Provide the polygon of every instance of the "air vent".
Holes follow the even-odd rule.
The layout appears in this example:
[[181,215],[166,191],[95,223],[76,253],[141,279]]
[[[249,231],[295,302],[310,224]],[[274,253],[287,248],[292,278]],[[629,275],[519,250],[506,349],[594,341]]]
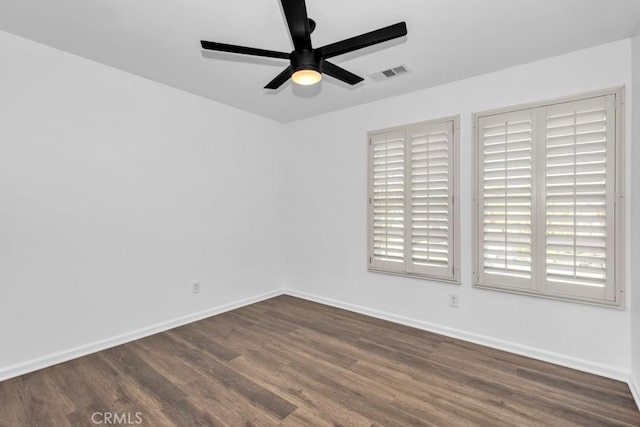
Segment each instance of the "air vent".
[[404,67],[406,66],[401,66],[393,68],[393,72],[394,71],[396,75],[404,73],[406,73],[409,71]]
[[374,81],[383,81],[392,78],[394,78],[400,75],[408,73],[409,71],[405,65],[401,65],[399,66],[380,71],[369,75]]

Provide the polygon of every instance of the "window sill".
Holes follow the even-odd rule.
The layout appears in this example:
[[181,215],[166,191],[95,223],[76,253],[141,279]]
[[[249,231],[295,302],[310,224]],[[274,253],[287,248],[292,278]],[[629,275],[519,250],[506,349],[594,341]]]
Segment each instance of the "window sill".
[[396,272],[384,270],[376,269],[368,266],[368,272],[385,274],[389,275],[405,277],[430,281],[441,282],[449,284],[460,285],[461,283],[459,278],[453,278],[434,276],[425,275],[412,273]]
[[622,293],[618,292],[620,296],[621,301],[609,301],[559,295],[545,294],[539,292],[519,289],[501,287],[483,284],[474,283],[472,287],[480,289],[503,292],[527,296],[536,297],[566,302],[583,304],[602,307],[622,310],[625,308]]

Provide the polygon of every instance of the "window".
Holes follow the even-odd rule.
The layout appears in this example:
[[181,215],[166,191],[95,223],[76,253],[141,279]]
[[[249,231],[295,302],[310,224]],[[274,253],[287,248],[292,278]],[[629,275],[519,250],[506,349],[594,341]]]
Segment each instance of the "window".
[[459,281],[457,182],[458,116],[369,133],[369,204],[368,211],[369,237],[368,270],[455,282]]
[[600,304],[622,305],[622,263],[624,256],[622,240],[622,186],[623,178],[621,109],[623,92],[619,90],[527,107],[475,114],[476,160],[477,175],[475,193],[476,215],[474,282],[476,286]]

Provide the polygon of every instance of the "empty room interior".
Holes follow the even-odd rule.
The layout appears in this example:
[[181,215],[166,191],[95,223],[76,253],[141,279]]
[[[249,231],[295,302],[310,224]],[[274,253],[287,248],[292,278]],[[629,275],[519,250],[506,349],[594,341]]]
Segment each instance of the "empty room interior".
[[235,1],[119,0],[0,0],[0,427],[126,425],[173,426],[640,426],[640,145],[640,0],[239,0]]

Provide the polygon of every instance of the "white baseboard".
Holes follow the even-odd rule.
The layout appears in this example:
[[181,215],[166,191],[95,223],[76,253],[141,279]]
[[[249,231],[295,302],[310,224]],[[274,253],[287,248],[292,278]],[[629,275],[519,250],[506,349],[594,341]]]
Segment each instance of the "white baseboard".
[[474,343],[566,367],[625,382],[629,382],[629,372],[612,368],[608,366],[582,359],[564,355],[487,336],[469,332],[437,324],[348,303],[286,288],[285,294],[358,313],[427,331]]
[[216,307],[170,320],[120,335],[97,341],[73,348],[10,366],[0,369],[0,381],[2,381],[77,358],[123,344],[206,318],[274,297],[284,294],[282,290],[276,290]]
[[640,412],[640,381],[632,374],[629,378],[628,383],[631,393],[634,398],[637,407]]
[[589,361],[514,343],[437,324],[327,298],[290,289],[272,291],[174,319],[144,328],[49,355],[0,369],[0,381],[2,381],[90,354],[200,320],[284,294],[308,300],[412,327],[482,345],[594,374],[628,383],[632,394],[640,409],[640,382],[627,372]]

